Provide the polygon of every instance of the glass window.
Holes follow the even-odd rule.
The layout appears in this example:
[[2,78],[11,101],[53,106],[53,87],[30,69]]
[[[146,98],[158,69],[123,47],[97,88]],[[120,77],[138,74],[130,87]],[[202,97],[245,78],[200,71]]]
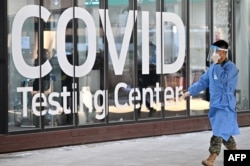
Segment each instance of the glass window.
[[234,1],[235,9],[235,39],[236,53],[235,57],[236,61],[236,64],[239,70],[239,77],[237,89],[236,93],[237,101],[237,111],[245,111],[249,110],[249,95],[250,89],[249,80],[250,76],[249,73],[250,67],[249,69],[250,47],[250,1],[246,0],[243,0],[239,1]]
[[[168,118],[202,115],[207,114],[209,107],[209,94],[206,89],[188,100],[180,100],[181,94],[191,85],[195,83],[206,70],[209,65],[206,58],[211,42],[221,39],[229,41],[230,49],[229,58],[236,62],[239,69],[239,81],[236,92],[237,102],[237,111],[245,111],[249,109],[249,47],[250,21],[249,13],[250,3],[246,0],[239,1],[223,0],[216,0],[212,1],[206,0],[166,0],[162,1],[150,0],[107,0],[103,1],[95,0],[46,0],[40,1],[36,0],[22,1],[8,0],[8,40],[9,68],[8,123],[10,132],[37,129],[41,130],[62,127],[91,125],[96,124],[133,121],[138,120]],[[235,6],[235,29],[231,26],[232,5]],[[235,45],[233,45],[233,29],[235,33]],[[186,52],[186,46],[190,46],[188,54]],[[189,4],[189,13],[187,13],[187,4]],[[189,32],[189,39],[185,37]],[[185,24],[188,19],[190,24]]]
[[213,41],[216,41],[222,39],[227,41],[230,43],[232,42],[228,40],[231,40],[230,35],[231,35],[229,29],[231,27],[229,23],[230,15],[230,6],[231,8],[229,1],[231,0],[214,0],[213,5],[213,33],[214,31],[213,37]]
[[[221,0],[215,0],[213,8],[213,32],[214,30],[213,37],[214,41],[221,39],[223,39],[229,42],[229,51],[228,55],[229,59],[236,63],[239,70],[239,76],[237,88],[235,93],[236,97],[236,111],[245,111],[249,110],[249,76],[250,78],[249,71],[249,35],[249,6],[250,2],[246,0],[239,1]],[[233,14],[232,5],[234,8],[235,18],[231,19]],[[232,19],[236,22],[231,23]],[[233,36],[233,29],[235,33]],[[235,27],[232,26],[235,25]]]
[[[166,17],[166,13],[171,13],[175,15],[169,17],[174,17],[176,21],[179,17],[185,26],[185,15],[186,15],[184,6],[186,5],[184,0],[175,1],[169,0],[164,0],[164,9],[165,15],[161,16],[164,21],[162,32],[163,34],[162,42],[163,40],[162,59],[163,63],[168,65],[176,63],[177,59],[181,58],[181,56],[185,56],[185,44],[181,45],[183,38],[182,37],[186,36],[185,34],[184,27],[179,27],[176,22],[171,21],[165,21]],[[185,101],[180,101],[180,95],[182,94],[183,88],[185,85],[185,79],[184,81],[185,73],[185,63],[180,66],[176,67],[178,65],[174,65],[176,69],[169,74],[164,74],[163,78],[164,82],[163,87],[165,87],[164,92],[164,99],[165,117],[186,116],[187,114]],[[181,30],[184,30],[183,34]]]
[[109,121],[112,122],[123,121],[134,120],[134,109],[133,102],[128,99],[132,99],[131,88],[133,87],[134,69],[134,61],[133,63],[134,56],[134,52],[133,29],[135,22],[133,15],[135,14],[128,0],[119,1],[109,0],[108,3],[108,14],[106,25],[107,30],[111,30],[110,32],[106,32],[108,43],[109,48],[108,65],[108,88],[109,96],[108,94],[109,116]]
[[[103,29],[99,12],[99,6],[102,5],[98,0],[94,1],[89,1],[85,2],[80,0],[77,3],[81,10],[85,9],[85,13],[84,13],[86,20],[84,21],[78,18],[76,22],[76,34],[74,42],[76,42],[76,62],[75,62],[77,66],[83,65],[90,64],[88,70],[84,76],[80,76],[76,81],[79,88],[78,92],[79,96],[78,107],[78,124],[83,125],[104,122],[106,115],[106,106],[104,100],[107,92],[104,89],[104,36]],[[90,61],[90,57],[94,57],[94,61]],[[88,17],[92,21],[86,21]]]
[[[19,3],[8,1],[8,5],[10,9],[9,18],[14,18],[9,22],[13,21],[12,28],[10,31],[10,41],[12,44],[9,50],[9,53],[11,58],[9,62],[10,73],[9,78],[11,83],[9,86],[9,92],[13,91],[14,94],[9,93],[10,110],[14,110],[14,117],[13,121],[10,114],[9,131],[22,130],[38,128],[48,128],[65,125],[73,125],[73,115],[71,91],[70,92],[72,85],[68,86],[68,83],[73,79],[65,76],[58,62],[59,62],[56,45],[56,32],[58,21],[62,13],[61,8],[67,9],[68,7],[72,6],[71,1],[44,1],[40,7],[37,2],[36,4],[31,6],[32,2],[24,3]],[[72,35],[69,31],[67,35],[63,41],[72,39]],[[67,28],[65,26],[65,31],[73,27],[69,23]],[[67,43],[62,45],[67,49]],[[21,50],[19,47],[19,43],[21,43]],[[41,15],[39,15],[39,10],[41,10]],[[24,23],[22,25],[22,19],[24,19]],[[29,10],[34,12],[28,13]],[[69,70],[73,71],[73,67]],[[14,127],[10,125],[14,123]],[[38,19],[39,16],[43,19]]]
[[160,84],[160,74],[156,74],[156,1],[138,1],[137,32],[137,81],[137,90],[139,90],[138,94],[141,94],[138,98],[138,107],[137,105],[136,110],[139,119],[144,119],[161,117],[161,109],[160,96],[159,91],[157,92],[155,91],[156,83]]
[[[73,10],[71,10],[73,5],[72,1],[66,0],[52,0],[48,1],[44,1],[43,6],[50,12],[50,16],[48,20],[45,24],[43,28],[43,46],[42,46],[49,56],[49,61],[52,67],[52,69],[49,74],[50,86],[50,90],[46,96],[48,100],[47,113],[44,117],[44,124],[45,128],[58,127],[68,125],[74,125],[75,120],[75,115],[76,109],[74,101],[74,95],[76,92],[77,87],[73,78],[74,74],[74,68],[75,62],[73,61],[74,57],[73,46],[73,37],[74,33],[73,26]],[[67,67],[62,65],[62,61],[65,59],[64,64],[68,64]],[[69,10],[68,14],[65,13]]]
[[[44,106],[40,107],[41,106],[38,101],[39,96],[36,95],[38,99],[33,101],[37,116],[34,115],[32,111],[32,96],[36,94],[34,91],[38,92],[41,90],[46,91],[49,86],[49,80],[46,76],[41,79],[36,80],[33,78],[39,78],[41,71],[39,67],[34,67],[47,60],[46,59],[47,53],[46,51],[42,51],[44,56],[38,57],[38,42],[39,38],[38,25],[38,19],[35,17],[28,17],[24,20],[20,19],[20,15],[25,15],[23,14],[32,9],[25,5],[35,5],[36,3],[31,1],[30,0],[28,4],[26,1],[19,1],[9,0],[8,5],[9,35],[8,33],[9,45],[8,51],[9,57],[9,62],[8,66],[9,70],[9,83],[8,87],[9,91],[9,102],[8,119],[9,131],[27,130],[41,127],[41,118],[39,118],[41,111],[44,110]],[[41,86],[37,85],[32,86],[34,82],[41,83]],[[37,16],[38,18],[39,14],[33,12],[32,15],[38,14]],[[34,69],[32,72],[31,68]]]
[[[209,23],[208,25],[209,19],[208,14],[210,9],[206,6],[209,6],[208,0],[201,0],[199,1],[191,1],[190,4],[190,53],[189,51],[190,57],[190,72],[189,74],[190,80],[189,84],[191,85],[198,81],[201,75],[206,71],[207,65],[207,42],[208,44],[210,39],[209,36]],[[190,115],[200,115],[205,114],[208,112],[209,106],[209,102],[208,89],[200,92],[199,95],[193,96],[190,100]],[[187,88],[186,86],[184,89]]]
[[[42,5],[22,2],[8,1],[10,26],[9,31],[9,81],[9,131],[15,131],[42,128],[40,129],[47,129],[56,127],[67,126],[83,125],[103,122],[106,115],[104,100],[106,95],[104,89],[104,41],[102,29],[100,26],[99,2],[75,2],[67,0],[52,0],[50,1],[41,1]],[[36,12],[31,13],[27,12],[28,10]],[[38,14],[41,9],[41,16]],[[27,18],[24,18],[25,13]],[[71,6],[78,6],[74,8]]]

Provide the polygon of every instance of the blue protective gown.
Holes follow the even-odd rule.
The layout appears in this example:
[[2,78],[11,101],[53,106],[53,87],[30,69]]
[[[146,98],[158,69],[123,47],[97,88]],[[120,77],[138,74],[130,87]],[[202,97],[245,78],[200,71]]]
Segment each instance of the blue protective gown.
[[200,77],[199,81],[193,84],[188,90],[191,96],[195,96],[201,91],[209,87],[210,97],[210,109],[208,115],[214,136],[222,137],[226,142],[230,136],[239,134],[239,129],[237,120],[236,105],[236,99],[234,93],[237,85],[238,77],[238,70],[235,65],[235,64],[228,60],[223,65],[219,64],[212,64],[208,70]]

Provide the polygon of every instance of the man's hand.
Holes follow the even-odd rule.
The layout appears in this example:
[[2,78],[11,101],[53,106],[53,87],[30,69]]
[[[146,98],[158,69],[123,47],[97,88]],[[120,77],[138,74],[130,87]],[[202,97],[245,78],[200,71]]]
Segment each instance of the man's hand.
[[217,64],[220,58],[221,57],[217,54],[213,55],[212,56],[212,60],[214,64]]
[[190,91],[189,93],[188,91],[184,93],[181,98],[183,100],[190,96]]

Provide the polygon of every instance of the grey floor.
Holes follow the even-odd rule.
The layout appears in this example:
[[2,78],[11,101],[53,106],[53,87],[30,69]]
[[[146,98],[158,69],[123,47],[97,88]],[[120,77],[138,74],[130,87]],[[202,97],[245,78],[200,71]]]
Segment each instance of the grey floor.
[[[20,152],[14,153],[0,154],[0,165],[3,166],[184,166],[196,166],[201,165],[201,160],[207,158],[209,141],[211,136],[211,131],[204,131],[202,132],[198,132],[174,135],[167,135],[155,137],[143,138],[127,140],[108,142],[64,147],[48,149]],[[235,138],[238,144],[238,149],[250,149],[250,127],[245,127],[240,129],[242,134],[235,136]],[[216,159],[215,166],[224,166],[223,161],[224,147],[223,147],[220,156]]]

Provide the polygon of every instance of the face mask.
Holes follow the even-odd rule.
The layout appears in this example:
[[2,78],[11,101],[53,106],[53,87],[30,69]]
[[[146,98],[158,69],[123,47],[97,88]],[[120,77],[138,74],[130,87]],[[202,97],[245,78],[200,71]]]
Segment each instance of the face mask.
[[219,60],[221,58],[219,54],[218,53],[214,53],[212,56],[218,57]]

